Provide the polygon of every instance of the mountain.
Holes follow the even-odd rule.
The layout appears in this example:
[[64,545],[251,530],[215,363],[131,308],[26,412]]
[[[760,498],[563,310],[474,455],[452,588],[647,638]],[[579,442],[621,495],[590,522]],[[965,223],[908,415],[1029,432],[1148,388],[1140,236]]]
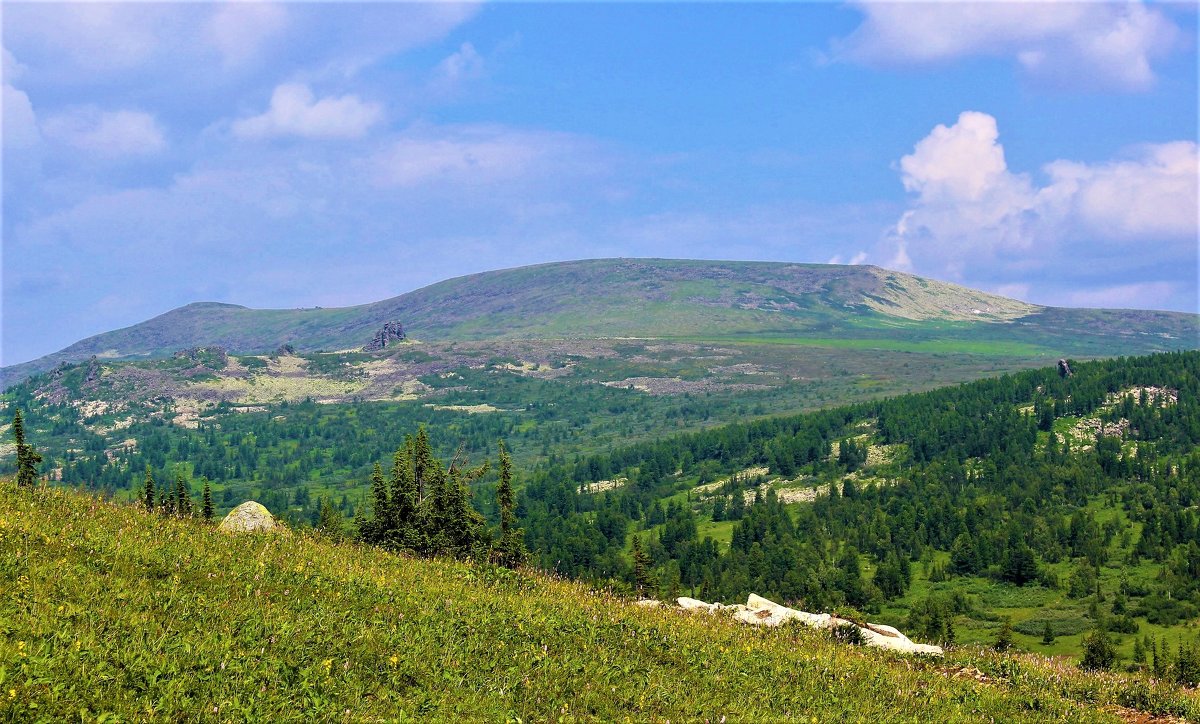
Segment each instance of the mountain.
[[1088,310],[1042,307],[932,280],[870,266],[645,259],[606,259],[551,263],[458,277],[375,303],[343,308],[257,309],[212,302],[190,304],[141,323],[84,339],[58,352],[0,370],[6,386],[63,363],[80,362],[94,355],[102,359],[159,359],[185,348],[216,346],[241,354],[262,354],[290,343],[296,351],[360,349],[388,322],[401,322],[412,338],[428,342],[508,339],[589,339],[623,337],[735,341],[739,339],[874,340],[892,343],[959,342],[964,350],[980,343],[1034,347],[1048,355],[1106,355],[1141,353],[1196,347],[1200,317],[1192,314],[1128,310]]
[[1039,656],[1003,655],[972,647],[949,650],[944,660],[903,657],[836,641],[834,637],[799,626],[752,630],[718,615],[636,607],[614,594],[542,574],[402,556],[301,532],[233,537],[195,519],[170,519],[68,490],[24,491],[0,480],[0,565],[9,584],[0,600],[3,688],[0,692],[0,717],[7,721],[160,718],[296,721],[458,720],[821,721],[1179,721],[1200,715],[1195,694],[1139,675],[1092,674]]

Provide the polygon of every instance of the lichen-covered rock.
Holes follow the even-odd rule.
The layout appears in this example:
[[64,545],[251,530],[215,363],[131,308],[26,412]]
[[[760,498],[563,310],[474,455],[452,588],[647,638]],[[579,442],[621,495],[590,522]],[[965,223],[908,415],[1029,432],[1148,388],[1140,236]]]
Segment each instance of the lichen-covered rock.
[[254,501],[247,501],[234,509],[223,519],[219,526],[220,530],[237,533],[246,532],[259,532],[276,530],[277,525],[271,513],[262,505]]

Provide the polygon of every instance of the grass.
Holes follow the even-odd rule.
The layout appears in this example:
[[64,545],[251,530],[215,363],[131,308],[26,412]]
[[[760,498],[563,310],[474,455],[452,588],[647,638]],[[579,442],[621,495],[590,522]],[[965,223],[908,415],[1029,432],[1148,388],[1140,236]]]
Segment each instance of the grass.
[[25,491],[0,483],[0,721],[187,720],[353,721],[386,719],[587,720],[894,720],[1115,721],[1118,706],[1191,717],[1200,715],[1196,696],[1137,678],[1087,675],[1044,659],[1000,656],[974,649],[952,650],[945,660],[915,659],[837,644],[808,629],[755,630],[720,618],[633,607],[611,594],[543,576],[446,561],[423,561],[293,533],[233,539],[197,521],[165,520],[142,511],[62,490]]

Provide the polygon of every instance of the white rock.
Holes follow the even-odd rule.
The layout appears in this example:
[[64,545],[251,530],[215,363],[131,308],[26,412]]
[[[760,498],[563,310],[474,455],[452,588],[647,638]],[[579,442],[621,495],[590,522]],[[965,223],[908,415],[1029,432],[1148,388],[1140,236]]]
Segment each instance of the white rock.
[[679,597],[676,600],[679,607],[685,610],[702,610],[710,612],[715,612],[723,608],[722,604],[718,603],[710,603],[687,597]]
[[276,529],[277,525],[274,518],[265,507],[254,501],[248,501],[234,508],[222,521],[218,527],[220,530],[237,533],[250,532],[272,531]]
[[642,599],[635,602],[634,601],[634,605],[645,608],[653,608],[661,606],[662,602],[657,600],[651,599]]

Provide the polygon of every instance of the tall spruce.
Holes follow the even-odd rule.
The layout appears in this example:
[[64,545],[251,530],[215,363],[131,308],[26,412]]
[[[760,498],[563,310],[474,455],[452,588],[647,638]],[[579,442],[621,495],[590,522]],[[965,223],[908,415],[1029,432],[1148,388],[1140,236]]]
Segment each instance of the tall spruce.
[[650,572],[652,563],[650,557],[643,549],[639,538],[635,534],[632,545],[633,573],[635,589],[639,595],[646,595],[652,584]]
[[42,460],[42,456],[33,449],[26,441],[23,417],[19,408],[15,410],[12,426],[13,434],[16,446],[17,464],[17,486],[22,487],[32,487],[38,479],[37,466]]
[[391,547],[403,550],[422,550],[425,546],[419,520],[420,502],[413,462],[415,441],[410,434],[394,453],[390,481],[391,488],[390,525],[390,532],[387,544]]
[[214,509],[211,492],[211,487],[209,481],[205,479],[202,496],[202,514],[205,521],[212,521],[214,516]]
[[147,465],[145,474],[142,498],[143,504],[148,512],[153,512],[155,505],[155,483],[150,466]]
[[495,549],[495,557],[498,563],[511,568],[519,566],[525,561],[527,554],[524,542],[524,531],[517,527],[517,519],[515,511],[515,497],[512,481],[513,474],[511,458],[501,440],[498,445],[499,449],[499,483],[497,489],[497,503],[500,514],[500,537]]
[[[383,543],[391,516],[391,505],[386,483],[381,465],[375,462],[371,477],[371,485],[373,508],[371,518],[358,520],[359,534],[363,541],[377,545]],[[320,502],[318,508],[318,528],[324,511]]]
[[176,470],[175,502],[174,513],[180,517],[190,516],[193,512],[192,499],[182,470]]

